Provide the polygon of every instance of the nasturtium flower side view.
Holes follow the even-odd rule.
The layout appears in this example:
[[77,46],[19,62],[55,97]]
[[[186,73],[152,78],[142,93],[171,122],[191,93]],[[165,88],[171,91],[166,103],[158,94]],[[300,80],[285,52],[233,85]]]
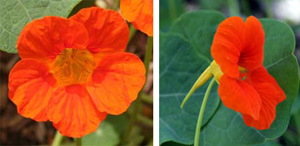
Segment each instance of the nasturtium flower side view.
[[121,0],[120,3],[120,8],[122,16],[125,18],[134,25],[135,28],[145,33],[149,36],[153,36],[153,0]]
[[126,111],[129,106],[137,97],[138,92],[142,89],[145,81],[145,69],[143,63],[136,55],[124,52],[126,47],[129,36],[129,30],[126,21],[122,18],[118,12],[93,7],[83,9],[69,19],[53,16],[49,16],[35,20],[26,25],[20,35],[17,42],[17,48],[21,59],[14,67],[11,71],[9,77],[9,98],[16,104],[18,113],[25,117],[33,119],[37,121],[51,121],[55,127],[59,130],[62,135],[73,137],[81,137],[92,132],[97,129],[100,123],[105,119],[107,114],[118,115]]
[[219,84],[218,92],[222,101],[225,106],[242,114],[245,124],[259,130],[268,129],[274,120],[276,115],[276,106],[281,102],[287,98],[284,92],[273,77],[271,76],[263,65],[264,53],[264,39],[265,39],[263,27],[259,20],[253,16],[248,17],[244,23],[242,18],[236,16],[228,18],[219,24],[211,47],[211,53],[214,60],[211,64],[199,78],[193,88],[197,88],[202,85],[212,76],[213,76]]
[[281,102],[287,98],[284,92],[277,83],[275,79],[270,75],[263,65],[264,49],[264,31],[260,21],[251,15],[244,23],[243,19],[239,17],[232,17],[227,19],[220,24],[215,35],[211,50],[212,55],[214,59],[219,66],[223,74],[220,78],[219,83],[220,83],[218,91],[224,105],[242,114],[246,125],[254,127],[259,130],[268,129],[274,120],[276,115],[276,106]]

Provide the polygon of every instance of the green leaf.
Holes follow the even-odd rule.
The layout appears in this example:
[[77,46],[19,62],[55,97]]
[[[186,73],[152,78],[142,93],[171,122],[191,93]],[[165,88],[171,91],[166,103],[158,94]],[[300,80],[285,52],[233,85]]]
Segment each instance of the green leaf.
[[120,141],[121,135],[124,131],[127,126],[128,122],[128,121],[125,115],[123,114],[124,115],[114,116],[109,116],[102,122],[101,123],[98,129],[94,132],[82,138],[82,143],[83,145],[87,145],[108,146],[113,146],[118,145]]
[[266,141],[265,143],[256,145],[254,146],[282,146],[278,141],[272,140],[270,141]]
[[106,121],[103,121],[100,125],[98,129],[94,132],[82,138],[82,144],[85,145],[91,145],[108,146],[114,146],[118,144],[120,140],[120,138],[118,134],[114,128],[112,124]]
[[[217,25],[222,21],[221,15],[216,12],[208,11],[199,11],[182,15],[172,26],[169,33],[161,35],[160,54],[160,144],[168,141],[172,141],[183,144],[192,144],[193,142],[197,118],[190,118],[198,115],[202,100],[204,91],[206,90],[207,84],[203,87],[199,88],[193,98],[186,103],[185,108],[189,108],[189,110],[181,110],[177,107],[192,85],[192,84],[208,65],[212,59],[210,53],[210,48]],[[286,93],[287,99],[278,105],[276,111],[276,118],[270,129],[260,131],[245,125],[241,115],[233,110],[229,109],[222,104],[216,104],[214,108],[211,101],[219,98],[217,94],[217,85],[214,88],[208,102],[212,105],[207,105],[205,113],[210,113],[210,119],[203,125],[200,140],[200,145],[220,145],[224,146],[239,145],[251,145],[263,143],[267,140],[274,139],[283,134],[287,127],[289,121],[291,108],[298,91],[299,81],[297,60],[293,54],[295,46],[295,39],[290,27],[281,22],[270,19],[261,19],[265,32],[265,48],[264,65]],[[215,20],[214,24],[211,20]],[[217,111],[214,110],[217,106]],[[199,93],[203,95],[198,96]]]
[[23,28],[27,23],[35,19],[40,18],[44,16],[54,15],[55,16],[67,17],[75,5],[81,1],[79,0],[0,0],[0,50],[2,50],[11,53],[17,53],[16,44],[17,39]]
[[159,17],[165,19],[160,19],[159,24],[160,31],[166,32],[167,31],[174,20],[184,12],[184,6],[185,8],[184,0],[160,0],[159,3]]
[[177,143],[170,141],[168,142],[164,142],[166,143],[161,144],[161,146],[193,146],[191,145],[186,145],[178,143]]
[[74,15],[80,11],[81,9],[95,6],[95,0],[81,0],[72,10],[69,14],[68,17],[70,17]]
[[210,54],[210,48],[212,43],[213,37],[214,34],[220,22],[221,22],[226,18],[223,14],[216,11],[208,10],[201,10],[203,11],[199,11],[187,13],[178,18],[171,27],[169,33],[173,34],[177,34],[184,37],[194,49],[200,57],[201,55],[203,59],[204,59],[208,61],[212,60],[212,58]]
[[[194,138],[194,134],[201,103],[208,84],[206,84],[195,92],[187,102],[184,108],[180,110],[180,105],[184,97],[202,72],[210,65],[211,57],[207,57],[201,53],[209,53],[208,49],[210,45],[217,26],[225,17],[220,13],[209,11],[200,11],[186,14],[179,18],[172,27],[170,34],[161,34],[160,37],[160,114],[160,144],[167,141],[173,141],[185,144],[191,144]],[[219,104],[219,97],[217,91],[217,86],[214,86],[208,100],[205,115],[204,113],[203,125],[207,122],[214,113]],[[192,19],[196,21],[189,21],[189,23],[183,23],[189,19]],[[194,39],[198,43],[191,43]],[[201,44],[198,47],[194,44]],[[195,18],[204,18],[202,19],[193,19]],[[176,35],[182,33],[185,35]]]
[[300,112],[300,92],[298,92],[297,96],[294,103],[292,107],[291,113],[292,115],[296,114]]

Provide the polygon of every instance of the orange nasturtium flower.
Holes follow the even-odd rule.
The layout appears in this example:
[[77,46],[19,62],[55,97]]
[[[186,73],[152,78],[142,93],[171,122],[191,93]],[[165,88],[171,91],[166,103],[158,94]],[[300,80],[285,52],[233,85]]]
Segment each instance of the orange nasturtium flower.
[[223,104],[227,107],[241,113],[245,123],[248,126],[254,127],[259,130],[268,129],[274,120],[276,115],[276,106],[281,102],[287,98],[284,92],[277,83],[275,79],[271,76],[263,65],[264,49],[264,38],[265,40],[264,31],[262,25],[257,18],[251,16],[247,18],[245,23],[242,18],[234,16],[236,17],[231,17],[221,22],[217,29],[211,49],[211,53],[214,59],[210,66],[206,70],[198,79],[194,86],[197,88],[202,85],[213,75],[219,84],[218,92]]
[[9,77],[9,98],[16,104],[18,112],[25,117],[33,119],[37,121],[51,121],[61,134],[72,137],[81,137],[94,131],[105,118],[107,114],[118,115],[124,112],[136,98],[145,81],[145,69],[143,64],[139,58],[133,54],[124,52],[126,47],[129,35],[129,30],[125,20],[117,12],[94,7],[83,9],[69,19],[54,16],[50,16],[35,20],[26,25],[20,35],[17,42],[17,47],[21,60],[14,67],[11,71]]
[[219,87],[218,91],[221,99],[225,106],[241,113],[243,116],[244,121],[246,125],[254,127],[259,130],[268,129],[274,120],[276,115],[276,106],[281,102],[287,98],[284,92],[277,83],[275,79],[270,75],[263,65],[264,49],[264,31],[262,25],[258,19],[252,16],[249,16],[244,23],[243,18],[237,17],[231,17],[222,22],[218,27],[212,44],[211,53],[216,63],[220,68],[223,74],[216,77],[219,82]]
[[145,33],[149,36],[153,36],[153,0],[121,0],[120,4],[120,8],[122,16],[126,18],[127,20],[133,24],[135,28]]

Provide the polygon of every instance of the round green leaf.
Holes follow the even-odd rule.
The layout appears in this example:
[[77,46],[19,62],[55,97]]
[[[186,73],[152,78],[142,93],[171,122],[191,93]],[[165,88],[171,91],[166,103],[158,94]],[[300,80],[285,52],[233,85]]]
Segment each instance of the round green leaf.
[[83,137],[82,140],[82,144],[85,145],[91,145],[108,146],[114,146],[118,144],[120,140],[120,138],[118,134],[111,123],[106,121],[103,121],[100,125],[98,129],[94,132],[88,135]]
[[107,117],[100,125],[96,131],[83,137],[82,138],[82,144],[88,146],[114,146],[119,144],[120,142],[121,136],[125,130],[128,124],[128,120],[125,114],[120,115],[116,116],[108,115]]
[[67,17],[69,13],[70,13],[74,6],[80,2],[80,0],[0,0],[0,50],[2,50],[11,53],[17,53],[16,44],[17,39],[23,28],[27,23],[35,19],[50,15],[58,16]]
[[[160,109],[161,113],[168,111],[169,114],[160,114],[160,121],[173,114],[173,120],[166,121],[160,122],[160,143],[168,141],[172,141],[184,144],[193,144],[195,127],[192,123],[196,123],[197,119],[190,119],[186,122],[187,118],[179,114],[181,110],[175,108],[179,105],[171,101],[175,98],[181,102],[183,98],[172,96],[165,99],[164,95],[171,95],[179,92],[185,95],[188,90],[179,90],[192,87],[185,82],[194,82],[208,65],[207,58],[211,59],[210,52],[210,47],[216,27],[211,31],[207,31],[212,26],[208,18],[213,17],[216,12],[200,11],[186,14],[179,18],[177,22],[172,27],[170,34],[164,36],[161,46],[160,56]],[[295,41],[294,36],[290,28],[285,23],[270,19],[261,19],[265,32],[265,48],[264,65],[270,74],[275,78],[286,94],[287,99],[278,105],[276,111],[276,118],[270,129],[259,131],[254,128],[246,126],[240,114],[226,107],[221,103],[217,110],[211,117],[207,123],[203,125],[200,140],[200,145],[220,145],[224,146],[239,145],[252,145],[262,143],[267,140],[274,139],[282,135],[287,128],[292,104],[297,94],[299,82],[297,61],[293,54],[295,46]],[[203,96],[193,95],[197,97],[190,103],[185,103],[187,107],[199,110],[193,110],[198,113],[200,108]],[[208,100],[218,98],[216,86]],[[201,28],[206,28],[206,34],[197,34]],[[206,86],[197,89],[197,93],[205,92]],[[199,116],[196,113],[184,111],[186,115],[192,115]],[[211,112],[211,106],[207,105],[205,112]],[[182,23],[182,27],[177,27],[178,23]],[[201,40],[207,40],[208,44],[204,41],[200,45]],[[185,30],[194,25],[193,29]],[[163,75],[164,72],[168,72],[168,75]],[[219,23],[213,25],[217,26]]]
[[[212,11],[199,11],[186,14],[179,18],[172,27],[169,34],[161,34],[160,37],[160,114],[160,143],[168,141],[173,141],[187,144],[191,144],[193,140],[196,124],[201,104],[208,84],[206,84],[195,92],[188,101],[183,109],[180,109],[180,105],[184,97],[202,72],[210,65],[211,57],[208,57],[202,54],[203,51],[207,53],[207,49],[210,45],[217,26],[225,17],[221,13],[217,13]],[[219,104],[219,98],[216,85],[212,90],[212,91],[208,100],[206,110],[204,117],[203,126],[207,122],[214,113]],[[199,19],[195,22],[191,21],[184,23],[185,20],[191,19],[196,20],[193,18],[202,18],[204,19]],[[196,45],[191,43],[194,40],[199,40],[198,44],[202,44],[196,47]],[[192,33],[196,33],[191,36],[186,34],[190,34]],[[208,41],[201,41],[203,40],[210,40]]]
[[223,21],[226,18],[223,14],[216,11],[207,10],[204,10],[200,11],[192,12],[184,14],[176,20],[174,24],[171,27],[169,33],[176,34],[183,36],[191,45],[199,55],[200,55],[208,60],[212,60],[212,58],[210,54],[210,49],[215,32],[219,23]]
[[300,93],[299,91],[294,102],[293,106],[292,107],[291,114],[293,115],[299,113],[300,113]]
[[256,145],[254,146],[282,146],[278,141],[272,140],[270,141],[266,141],[265,143]]

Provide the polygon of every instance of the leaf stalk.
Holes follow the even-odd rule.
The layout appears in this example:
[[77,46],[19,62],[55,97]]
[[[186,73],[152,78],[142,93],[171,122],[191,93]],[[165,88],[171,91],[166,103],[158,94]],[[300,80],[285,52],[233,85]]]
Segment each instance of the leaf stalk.
[[202,122],[203,118],[206,105],[209,95],[214,84],[215,80],[214,78],[213,78],[210,83],[206,91],[201,107],[198,118],[196,129],[195,131],[194,146],[199,146],[200,133],[201,129]]

